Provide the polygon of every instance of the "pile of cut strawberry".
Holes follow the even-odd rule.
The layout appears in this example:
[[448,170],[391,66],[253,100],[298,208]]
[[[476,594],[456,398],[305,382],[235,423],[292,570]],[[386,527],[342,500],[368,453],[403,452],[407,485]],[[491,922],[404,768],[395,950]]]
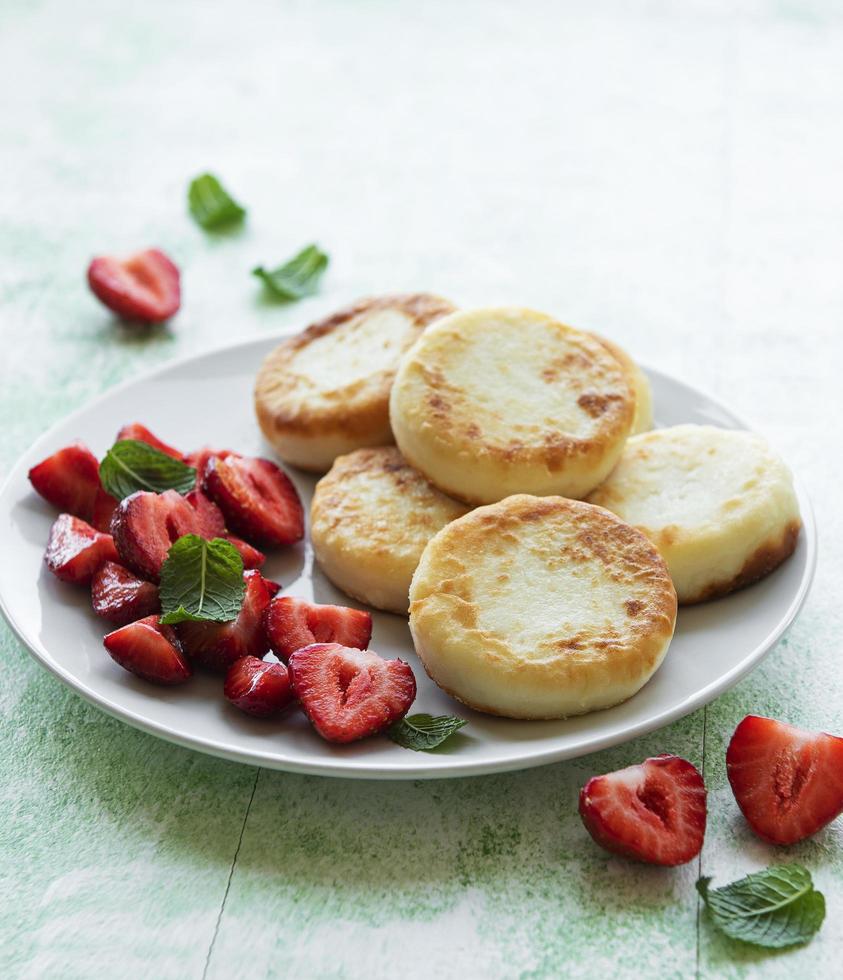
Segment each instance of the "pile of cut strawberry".
[[[273,717],[298,703],[320,736],[342,744],[383,732],[403,718],[416,696],[416,683],[410,666],[399,660],[387,661],[368,649],[373,624],[369,612],[332,605],[317,605],[296,597],[277,595],[281,586],[261,576],[265,549],[292,546],[304,537],[304,513],[298,493],[286,473],[271,461],[206,447],[185,455],[159,439],[137,422],[120,430],[116,442],[137,441],[196,470],[195,484],[185,492],[137,490],[119,501],[101,483],[100,462],[86,446],[77,442],[58,451],[31,469],[28,477],[37,492],[61,511],[51,529],[45,555],[46,567],[63,582],[90,587],[93,612],[117,628],[104,637],[104,647],[118,665],[149,682],[170,686],[188,681],[196,667],[225,675],[224,695],[234,705],[252,716]],[[221,539],[232,545],[242,560],[244,587],[239,613],[229,621],[193,620],[166,626],[161,620],[161,571],[175,542],[190,534],[209,542]]]

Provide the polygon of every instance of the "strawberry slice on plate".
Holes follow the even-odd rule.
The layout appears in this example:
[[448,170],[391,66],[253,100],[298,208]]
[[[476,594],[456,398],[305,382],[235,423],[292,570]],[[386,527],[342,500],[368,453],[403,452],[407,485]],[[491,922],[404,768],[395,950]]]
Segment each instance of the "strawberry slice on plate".
[[156,436],[145,426],[138,422],[125,424],[117,434],[116,441],[125,440],[133,440],[143,442],[155,449],[167,455],[180,460],[184,458],[181,452],[163,441]]
[[372,618],[369,612],[333,605],[317,605],[300,598],[284,596],[273,599],[266,615],[266,629],[272,652],[285,663],[295,650],[317,643],[335,643],[347,647],[365,649],[371,640],[372,628]]
[[164,685],[175,685],[188,680],[192,672],[190,665],[181,653],[177,636],[172,627],[161,625],[158,616],[152,615],[120,628],[106,635],[103,641],[107,651],[115,661],[127,670],[148,681]]
[[118,503],[118,501],[99,486],[94,500],[93,511],[89,522],[98,530],[110,533],[111,520]]
[[99,462],[92,452],[81,442],[76,442],[55,453],[30,469],[28,476],[33,487],[42,497],[62,511],[90,522],[98,493],[102,493],[99,476]]
[[91,588],[92,604],[95,614],[118,625],[123,625],[159,612],[160,608],[158,588],[152,583],[140,579],[123,566],[111,561],[106,561],[94,575]]
[[107,561],[117,561],[118,557],[112,537],[99,531],[81,519],[69,514],[60,514],[52,526],[45,553],[45,562],[50,571],[60,579],[69,583],[82,584],[89,582],[100,566]]
[[733,734],[726,755],[727,773],[736,801],[753,831],[768,842],[781,845],[793,844],[812,835],[843,813],[843,738],[824,733],[810,732],[773,719],[750,715],[743,719]]
[[205,465],[203,487],[220,507],[230,528],[254,544],[289,545],[302,539],[304,532],[304,515],[301,501],[291,480],[281,469],[269,460],[236,456],[230,456],[224,459],[214,455]]
[[90,288],[101,302],[120,317],[151,323],[161,322],[174,315],[180,307],[180,275],[177,267],[161,250],[149,249],[134,254],[124,259],[109,256],[95,257],[88,267],[87,276]]
[[265,718],[277,715],[294,701],[288,670],[283,664],[263,661],[255,657],[247,656],[234,662],[229,669],[225,679],[224,696],[233,704],[248,714],[258,717]]
[[653,864],[672,866],[686,863],[698,855],[702,847],[706,823],[706,791],[701,774],[691,763],[674,755],[664,754],[621,770],[594,777],[580,791],[579,812],[587,830],[599,845],[616,854]]
[[202,518],[186,499],[174,490],[168,490],[161,494],[144,491],[138,491],[121,501],[114,512],[111,528],[117,550],[123,563],[143,579],[155,582],[159,580],[161,567],[173,542],[185,534],[192,533],[203,536]]
[[399,660],[385,660],[372,651],[363,651],[333,643],[311,645],[295,651],[291,656],[288,665],[293,691],[317,732],[326,740],[337,743],[346,743],[382,732],[403,717],[416,697],[416,681],[409,665]]
[[197,473],[197,489],[201,489],[207,464],[211,458],[216,457],[223,459],[233,456],[240,455],[229,449],[218,450],[205,446],[188,454],[183,458],[186,464],[196,469]]
[[265,611],[271,598],[271,591],[258,571],[246,571],[244,575],[246,589],[240,612],[235,620],[223,623],[209,622],[185,622],[178,624],[177,628],[183,649],[195,664],[215,671],[225,671],[238,659],[249,656],[260,658],[267,653],[269,646],[266,637],[263,620]]
[[222,513],[215,503],[201,490],[193,490],[184,496],[187,501],[195,511],[199,520],[200,532],[201,536],[207,539],[226,536],[225,522]]
[[225,534],[222,536],[231,543],[239,553],[243,561],[244,569],[255,569],[260,567],[265,563],[266,559],[265,554],[245,541],[233,535]]

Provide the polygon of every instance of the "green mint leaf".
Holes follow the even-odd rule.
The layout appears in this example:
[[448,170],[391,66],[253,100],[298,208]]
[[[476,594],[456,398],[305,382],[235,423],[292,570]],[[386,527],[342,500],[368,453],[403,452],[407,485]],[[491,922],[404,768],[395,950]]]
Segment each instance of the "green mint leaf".
[[267,270],[262,265],[253,269],[253,275],[261,279],[269,291],[279,298],[286,300],[297,300],[316,292],[321,277],[329,261],[328,256],[312,243],[283,265],[273,270]]
[[129,439],[116,442],[107,452],[99,467],[100,480],[105,490],[119,501],[140,489],[160,493],[173,488],[181,493],[188,493],[195,485],[196,473],[195,469],[141,441]]
[[416,751],[429,751],[436,748],[465,725],[466,721],[457,717],[445,715],[435,717],[425,713],[420,713],[404,718],[389,729],[387,734],[390,739],[400,746]]
[[181,537],[172,545],[161,570],[160,595],[163,625],[189,621],[227,622],[236,619],[241,609],[245,590],[242,558],[231,543],[221,538],[207,541],[192,533]]
[[246,213],[245,209],[230,196],[216,177],[208,172],[193,179],[189,185],[188,194],[189,211],[201,227],[211,230],[242,220]]
[[807,942],[819,930],[825,915],[825,900],[823,894],[815,890],[809,870],[797,864],[770,866],[718,889],[709,890],[710,878],[703,877],[698,880],[697,887],[715,926],[731,938],[769,948],[780,948]]

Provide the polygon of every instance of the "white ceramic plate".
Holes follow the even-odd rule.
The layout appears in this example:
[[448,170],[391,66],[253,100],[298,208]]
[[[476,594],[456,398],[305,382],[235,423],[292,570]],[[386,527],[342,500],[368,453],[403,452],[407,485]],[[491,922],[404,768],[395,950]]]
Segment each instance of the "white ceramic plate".
[[[767,579],[731,597],[680,612],[675,637],[665,661],[653,679],[632,699],[617,707],[566,721],[520,722],[476,714],[451,700],[428,679],[413,652],[406,619],[375,613],[372,647],[386,657],[401,657],[412,664],[419,686],[413,711],[460,714],[470,722],[463,732],[435,753],[417,753],[397,747],[384,737],[337,748],[317,737],[298,711],[271,723],[248,718],[223,700],[221,678],[197,675],[185,686],[158,689],[129,675],[109,658],[101,644],[106,625],[91,612],[88,590],[60,583],[43,567],[42,554],[55,511],[32,491],[27,479],[28,468],[77,437],[102,456],[122,423],[141,420],[166,441],[187,451],[205,444],[233,448],[246,454],[272,456],[252,417],[252,384],[260,359],[278,340],[257,340],[178,362],[113,389],[42,436],[15,466],[0,494],[4,546],[0,574],[0,603],[9,623],[37,659],[74,690],[110,714],[152,734],[195,749],[250,764],[304,773],[367,778],[430,778],[478,774],[525,768],[581,755],[628,740],[680,718],[727,690],[760,661],[793,621],[808,592],[815,565],[816,531],[808,499],[798,487],[805,528],[793,557]],[[702,393],[655,371],[649,371],[659,425],[687,422],[744,427],[733,414]],[[350,604],[314,566],[308,544],[271,555],[263,571],[283,584],[286,592],[325,602]],[[307,475],[292,473],[307,508],[315,480]]]

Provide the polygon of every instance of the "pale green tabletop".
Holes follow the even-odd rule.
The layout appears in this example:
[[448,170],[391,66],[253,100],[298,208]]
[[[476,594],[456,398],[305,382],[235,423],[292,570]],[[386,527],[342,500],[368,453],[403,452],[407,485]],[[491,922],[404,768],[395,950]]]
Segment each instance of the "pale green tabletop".
[[[769,848],[746,831],[724,776],[724,743],[750,710],[843,734],[840,367],[843,354],[843,20],[832,2],[422,2],[247,2],[42,3],[5,0],[0,11],[2,379],[0,385],[3,473],[40,432],[105,388],[175,356],[296,326],[364,293],[429,288],[465,305],[506,302],[530,305],[616,338],[643,361],[710,390],[771,437],[801,476],[817,506],[821,557],[813,594],[791,633],[739,687],[676,725],[608,752],[519,774],[431,783],[369,783],[293,776],[222,762],[143,735],[90,707],[37,665],[1,625],[0,976],[33,978],[492,977],[834,976],[843,961],[843,824],[788,850]],[[708,832],[701,860],[679,870],[652,869],[613,858],[594,847],[576,816],[576,792],[588,776],[666,750],[702,766],[711,793]],[[770,956],[717,937],[699,908],[694,883],[701,872],[721,883],[779,859],[805,862],[829,902],[826,926],[807,948]],[[116,325],[85,291],[84,271],[91,254],[150,246],[168,250],[184,270],[184,307],[170,327],[141,337]],[[320,296],[288,308],[264,303],[249,268],[282,260],[313,239],[333,257]],[[243,233],[209,238],[185,216],[185,183],[204,168],[217,171],[251,211]]]

